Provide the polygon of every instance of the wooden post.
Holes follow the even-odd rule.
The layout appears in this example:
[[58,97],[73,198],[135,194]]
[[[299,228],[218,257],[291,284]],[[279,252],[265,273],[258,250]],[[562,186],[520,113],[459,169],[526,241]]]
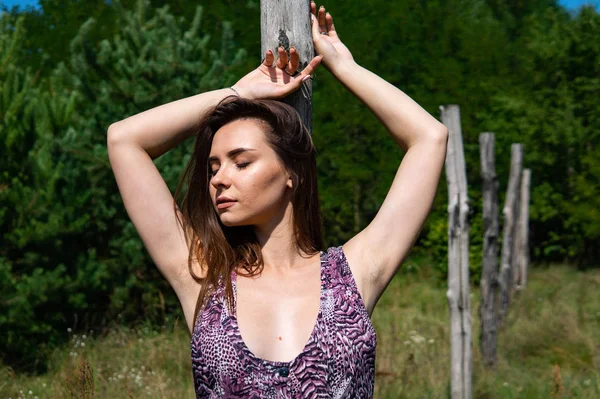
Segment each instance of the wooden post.
[[[298,52],[300,61],[298,71],[303,70],[314,56],[314,50],[312,37],[309,0],[282,1],[272,0],[261,0],[260,4],[261,10],[261,60],[265,56],[266,50],[271,49],[275,55],[275,61],[277,61],[278,48],[281,46],[285,48],[289,59],[289,51],[291,46],[295,47]],[[298,112],[301,119],[310,132],[312,132],[312,83],[310,79],[305,82],[299,90],[281,100],[294,107]]]
[[482,133],[479,138],[480,146],[480,152],[481,174],[483,182],[483,217],[484,233],[482,273],[480,286],[481,290],[481,300],[479,309],[481,326],[480,344],[482,357],[484,365],[493,368],[496,364],[497,342],[496,309],[496,299],[498,272],[498,236],[499,232],[498,199],[498,179],[495,171],[494,138],[494,133]]
[[520,207],[521,199],[521,187],[523,167],[523,150],[521,144],[521,164],[517,172],[519,177],[516,189],[515,200],[513,208],[514,211],[513,216],[513,222],[512,247],[510,263],[510,268],[512,276],[511,297],[518,286],[520,271],[518,265],[520,239],[519,232],[521,216],[521,205]]
[[448,285],[447,298],[449,307],[451,330],[450,334],[451,348],[451,399],[471,399],[472,361],[472,337],[469,292],[469,227],[467,218],[469,209],[465,163],[460,122],[460,111],[458,105],[440,106],[442,123],[448,128],[449,136],[445,168],[448,187],[449,204],[448,209],[449,216],[448,229]]
[[499,282],[500,293],[499,297],[498,320],[498,326],[501,326],[505,319],[508,311],[511,292],[513,287],[514,275],[513,267],[514,263],[514,240],[517,221],[514,217],[519,213],[517,208],[521,176],[522,160],[523,149],[521,144],[515,143],[511,145],[511,164],[509,180],[503,211],[504,221],[501,263]]
[[528,238],[529,232],[529,208],[530,186],[531,173],[530,169],[524,169],[522,173],[520,192],[520,207],[517,237],[518,238],[516,266],[519,271],[519,277],[516,283],[517,289],[521,289],[525,288],[527,279],[527,272],[529,261],[529,242]]

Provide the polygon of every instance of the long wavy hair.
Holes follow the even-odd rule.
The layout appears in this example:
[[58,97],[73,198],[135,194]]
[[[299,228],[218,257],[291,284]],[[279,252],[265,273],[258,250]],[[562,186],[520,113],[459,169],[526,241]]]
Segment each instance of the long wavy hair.
[[[324,249],[322,218],[320,211],[317,179],[316,152],[311,135],[294,108],[282,102],[274,100],[250,100],[233,95],[225,98],[204,114],[191,132],[195,137],[194,150],[174,193],[174,211],[183,230],[189,250],[188,267],[190,274],[201,286],[194,313],[193,324],[221,279],[225,282],[225,293],[229,308],[233,312],[233,293],[231,272],[245,270],[244,276],[254,276],[262,272],[264,265],[260,246],[251,226],[225,226],[214,208],[209,192],[209,170],[208,160],[214,136],[221,127],[234,120],[249,119],[257,121],[263,128],[266,140],[292,177],[292,195],[294,235],[296,247],[312,255]],[[193,270],[194,260],[206,271],[204,278]],[[181,201],[181,212],[177,204],[184,183],[187,189]]]

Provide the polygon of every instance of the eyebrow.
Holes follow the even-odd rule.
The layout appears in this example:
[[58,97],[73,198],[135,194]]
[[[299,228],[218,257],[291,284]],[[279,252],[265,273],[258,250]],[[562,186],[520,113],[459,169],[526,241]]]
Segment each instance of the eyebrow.
[[[241,153],[249,151],[256,151],[255,149],[249,148],[242,147],[234,149],[233,149],[226,153],[229,158],[232,158]],[[209,157],[207,162],[210,163],[215,162],[213,161],[218,161],[218,157],[214,156],[210,156],[212,157]]]

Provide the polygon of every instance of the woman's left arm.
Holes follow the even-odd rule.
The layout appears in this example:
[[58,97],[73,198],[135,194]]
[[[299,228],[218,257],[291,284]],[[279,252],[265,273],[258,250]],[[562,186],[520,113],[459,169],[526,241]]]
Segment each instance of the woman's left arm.
[[386,128],[398,145],[406,151],[383,203],[375,216],[368,226],[344,245],[344,250],[350,262],[354,259],[356,265],[360,265],[360,270],[364,300],[369,312],[373,311],[374,306],[403,262],[417,238],[429,213],[436,193],[446,154],[448,132],[446,127],[434,118],[406,94],[378,76],[355,63],[348,63],[333,70],[334,75],[354,94],[369,107]]
[[[372,72],[352,61],[342,63],[336,66],[329,66],[329,69],[342,84],[368,107],[383,124],[396,142],[403,150],[408,151],[414,149],[416,145],[425,143],[439,147],[440,141],[444,150],[447,137],[447,128],[402,91]],[[444,161],[444,154],[438,154],[438,158]]]
[[434,199],[445,160],[448,134],[447,128],[433,117],[406,94],[381,78],[357,64],[348,64],[333,72],[345,86],[369,107],[386,128],[398,145],[406,151],[394,178],[391,187],[375,217],[366,228],[345,244],[344,249],[349,258],[353,257],[361,264],[365,304],[372,309],[408,254],[419,234],[430,211]]
[[[342,246],[350,264],[354,262],[353,273],[359,273],[357,284],[362,285],[362,296],[370,314],[377,301],[406,257],[417,238],[429,213],[435,196],[445,159],[448,134],[447,128],[402,91],[375,74],[357,64],[339,41],[330,15],[325,18],[325,10],[321,9],[313,22],[313,36],[316,46],[324,52],[323,64],[346,88],[367,105],[386,128],[398,145],[406,151],[389,191],[377,214],[367,227]],[[319,33],[326,29],[329,33],[328,37]],[[334,52],[328,45],[332,45],[338,51]]]

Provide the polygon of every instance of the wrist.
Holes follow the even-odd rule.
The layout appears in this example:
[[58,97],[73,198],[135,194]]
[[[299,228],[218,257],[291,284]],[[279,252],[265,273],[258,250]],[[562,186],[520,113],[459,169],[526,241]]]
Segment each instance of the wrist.
[[344,61],[330,66],[329,69],[332,74],[339,80],[340,80],[349,75],[355,72],[355,71],[361,67],[353,60],[351,61]]
[[233,92],[231,93],[234,94],[241,98],[244,98],[249,99],[250,97],[248,93],[242,88],[238,87],[240,86],[233,85],[229,87],[229,90]]

